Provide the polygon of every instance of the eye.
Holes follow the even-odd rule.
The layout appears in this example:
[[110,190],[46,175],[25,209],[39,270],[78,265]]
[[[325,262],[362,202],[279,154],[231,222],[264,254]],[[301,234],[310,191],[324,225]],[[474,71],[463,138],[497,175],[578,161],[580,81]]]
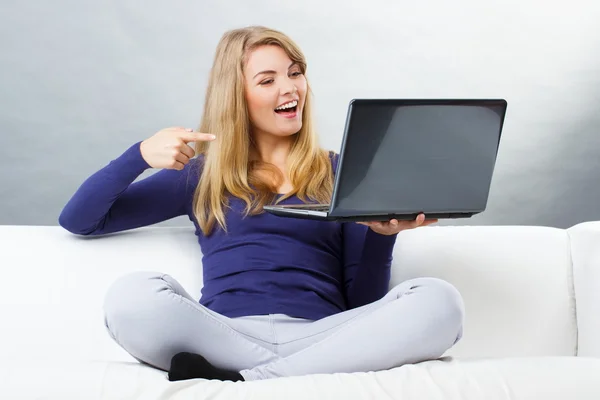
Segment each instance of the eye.
[[267,85],[273,82],[273,80],[272,79],[268,79],[259,83],[261,84],[259,85]]
[[291,74],[291,75],[295,77],[302,75],[302,72],[298,71],[294,72]]

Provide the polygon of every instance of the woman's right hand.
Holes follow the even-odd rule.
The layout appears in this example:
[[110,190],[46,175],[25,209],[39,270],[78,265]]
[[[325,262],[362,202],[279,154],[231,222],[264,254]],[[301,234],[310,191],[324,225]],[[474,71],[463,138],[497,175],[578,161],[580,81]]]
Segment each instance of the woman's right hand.
[[160,130],[151,137],[141,142],[140,149],[143,159],[153,168],[182,170],[187,163],[194,157],[196,151],[186,143],[198,141],[211,141],[215,139],[215,135],[196,132],[191,129],[186,129],[182,127],[173,127]]

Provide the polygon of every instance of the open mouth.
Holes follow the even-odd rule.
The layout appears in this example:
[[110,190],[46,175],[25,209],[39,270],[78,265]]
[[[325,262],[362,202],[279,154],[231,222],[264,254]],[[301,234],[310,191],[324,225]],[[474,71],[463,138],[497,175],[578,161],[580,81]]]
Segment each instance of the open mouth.
[[289,102],[278,107],[274,110],[276,113],[281,114],[285,114],[289,115],[294,114],[297,110],[298,101],[294,100],[294,101]]

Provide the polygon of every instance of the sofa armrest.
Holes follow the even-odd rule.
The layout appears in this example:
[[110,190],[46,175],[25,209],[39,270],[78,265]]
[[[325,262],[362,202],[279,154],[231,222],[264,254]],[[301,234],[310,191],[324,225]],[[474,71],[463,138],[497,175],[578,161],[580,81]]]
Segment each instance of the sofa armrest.
[[600,221],[580,223],[566,230],[570,237],[574,279],[574,286],[576,297],[576,308],[578,324],[578,356],[587,357],[600,357],[600,313],[598,307],[600,303]]

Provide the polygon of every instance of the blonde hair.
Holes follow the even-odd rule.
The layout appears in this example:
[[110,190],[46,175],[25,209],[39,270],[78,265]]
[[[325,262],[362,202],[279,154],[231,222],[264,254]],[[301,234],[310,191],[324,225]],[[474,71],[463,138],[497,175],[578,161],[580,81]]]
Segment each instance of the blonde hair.
[[[198,141],[195,145],[196,153],[204,157],[200,179],[194,194],[193,211],[203,233],[209,236],[216,222],[227,232],[224,209],[229,206],[228,194],[241,199],[246,203],[245,216],[260,214],[264,205],[273,203],[277,195],[277,188],[283,183],[284,177],[276,166],[261,161],[249,160],[249,150],[252,145],[250,121],[245,98],[243,70],[250,52],[263,45],[278,45],[285,51],[290,59],[299,65],[302,73],[306,72],[306,60],[298,46],[283,33],[259,25],[227,31],[218,44],[207,87],[203,114],[199,128],[199,132],[214,133],[218,138],[211,142]],[[295,136],[287,161],[289,178],[294,189],[280,198],[277,203],[296,194],[303,201],[327,202],[331,200],[333,188],[333,173],[330,159],[331,153],[320,148],[312,117],[310,91],[308,87],[302,117],[302,128]],[[271,179],[261,180],[259,174],[264,177],[265,173]]]

